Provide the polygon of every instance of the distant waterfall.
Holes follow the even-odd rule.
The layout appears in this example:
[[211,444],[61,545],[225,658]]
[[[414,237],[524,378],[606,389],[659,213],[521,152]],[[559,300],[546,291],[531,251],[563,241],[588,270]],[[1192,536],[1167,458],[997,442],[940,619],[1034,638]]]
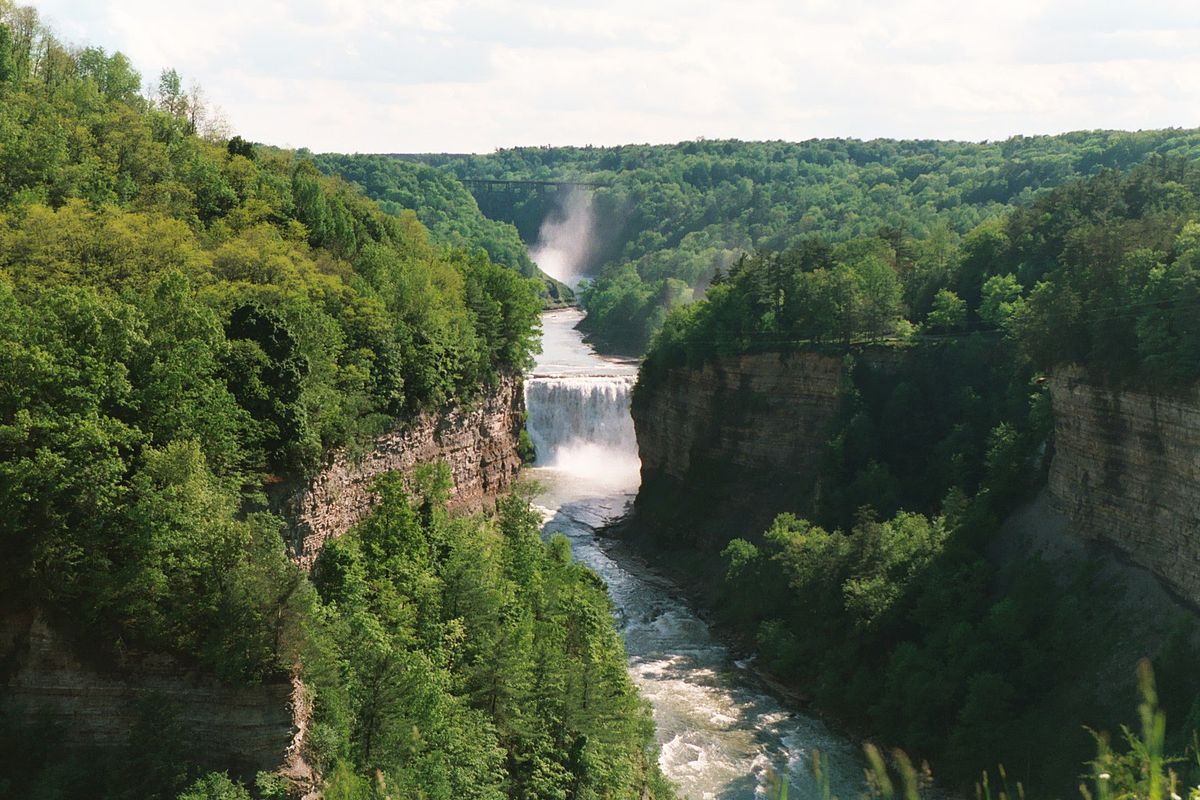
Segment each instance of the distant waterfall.
[[585,375],[535,376],[526,381],[527,428],[537,453],[537,465],[585,477],[598,479],[607,484],[632,481],[635,487],[640,467],[633,425],[629,409],[634,375]]

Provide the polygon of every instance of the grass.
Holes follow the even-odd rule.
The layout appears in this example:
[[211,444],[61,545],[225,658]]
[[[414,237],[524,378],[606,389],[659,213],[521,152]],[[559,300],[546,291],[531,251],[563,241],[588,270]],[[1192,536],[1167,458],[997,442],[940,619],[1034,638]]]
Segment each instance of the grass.
[[[1107,735],[1091,730],[1097,745],[1097,758],[1087,763],[1079,788],[1081,800],[1200,800],[1200,785],[1185,786],[1177,767],[1188,762],[1186,758],[1168,756],[1165,751],[1166,716],[1159,706],[1151,664],[1144,659],[1139,666],[1139,684],[1142,700],[1139,708],[1140,732],[1121,726],[1122,748],[1114,749]],[[888,758],[875,744],[868,743],[863,746],[867,763],[865,774],[867,800],[923,800],[933,787],[932,773],[924,763],[919,771],[903,751],[893,750]],[[998,785],[985,770],[976,784],[976,800],[1026,800],[1026,788],[1019,782],[1011,788],[1003,765],[997,768]],[[829,777],[823,766],[820,751],[813,751],[813,772],[821,800],[839,800],[832,795]],[[773,800],[788,800],[788,776],[771,774],[768,781],[767,797]],[[1200,738],[1194,738],[1190,753],[1195,774],[1200,775]]]

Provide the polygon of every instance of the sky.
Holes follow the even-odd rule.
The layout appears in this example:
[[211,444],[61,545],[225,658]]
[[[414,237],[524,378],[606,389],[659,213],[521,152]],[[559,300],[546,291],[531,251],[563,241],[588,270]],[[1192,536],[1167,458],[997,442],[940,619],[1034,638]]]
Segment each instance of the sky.
[[207,0],[203,3],[156,0],[32,0],[62,40],[125,52],[147,80],[173,66],[220,108],[235,133],[254,141],[324,152],[483,152],[520,145],[607,145],[723,138],[801,140],[816,137],[982,139],[1098,128],[1200,127],[1200,3],[1195,0],[768,0],[293,0]]

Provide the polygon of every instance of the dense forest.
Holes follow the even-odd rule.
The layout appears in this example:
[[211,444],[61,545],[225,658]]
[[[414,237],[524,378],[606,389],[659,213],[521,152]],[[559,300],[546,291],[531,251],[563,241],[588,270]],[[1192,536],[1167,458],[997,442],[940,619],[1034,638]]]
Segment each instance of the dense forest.
[[314,164],[325,173],[338,175],[362,188],[365,194],[376,200],[383,210],[399,216],[405,209],[414,212],[437,241],[467,249],[483,247],[493,261],[510,267],[528,276],[537,275],[536,269],[514,226],[484,217],[471,194],[452,175],[420,163],[404,161],[384,156],[322,154],[314,157]]
[[[697,141],[661,146],[515,148],[481,156],[426,156],[422,160],[465,179],[573,179],[599,183],[591,193],[595,246],[585,267],[593,276],[581,299],[589,314],[585,327],[603,346],[642,353],[670,309],[703,294],[715,274],[729,269],[744,252],[792,250],[817,235],[836,245],[865,235],[918,242],[930,260],[963,244],[963,237],[1014,208],[1025,207],[1050,188],[1107,169],[1127,169],[1156,156],[1194,160],[1200,153],[1200,133],[1189,129],[1139,132],[1083,132],[1052,136],[1022,136],[995,142],[813,140],[804,142]],[[480,208],[491,217],[513,222],[528,243],[536,242],[540,223],[562,204],[553,191],[502,192],[477,190]]]
[[[312,580],[285,558],[281,518],[269,513],[264,486],[310,473],[333,447],[352,447],[417,411],[470,401],[501,376],[525,369],[538,340],[539,283],[488,257],[486,248],[438,245],[413,212],[388,213],[347,182],[325,176],[307,155],[257,147],[228,132],[176,72],[166,70],[146,97],[140,76],[122,54],[65,45],[41,24],[35,11],[0,0],[0,573],[0,600],[6,609],[37,609],[96,663],[111,668],[128,652],[154,652],[238,686],[299,676],[315,694],[310,746],[330,797],[565,797],[670,796],[658,772],[652,726],[629,681],[605,593],[593,575],[571,562],[561,541],[543,546],[525,500],[508,500],[498,521],[447,517],[445,473],[431,467],[411,497],[394,478],[381,481],[382,504],[373,516],[322,555]],[[140,728],[95,753],[62,751],[54,729],[14,717],[0,725],[0,795],[29,797],[193,798],[246,796],[226,775],[204,775],[168,707],[147,707]],[[258,797],[287,791],[271,776],[260,777]]]
[[[1142,622],[1121,607],[1104,581],[1085,568],[1065,575],[1035,560],[996,558],[1002,520],[1044,484],[1052,420],[1042,376],[1060,364],[1084,364],[1093,378],[1114,386],[1152,386],[1157,393],[1190,388],[1200,376],[1200,333],[1194,321],[1200,268],[1200,172],[1194,161],[1158,158],[1124,173],[1112,170],[1061,187],[974,229],[957,245],[930,238],[864,236],[837,243],[813,237],[788,250],[745,256],[717,275],[703,300],[672,311],[643,365],[637,395],[651,392],[668,369],[741,353],[787,349],[845,353],[851,368],[815,484],[784,502],[789,509],[765,532],[744,529],[723,548],[724,580],[715,606],[727,624],[748,632],[769,668],[813,693],[819,705],[934,763],[940,776],[969,785],[983,769],[1002,763],[1037,794],[1068,794],[1095,745],[1079,726],[1113,731],[1133,707],[1133,684],[1096,686],[1112,649],[1132,646]],[[1200,729],[1200,694],[1193,629],[1182,620],[1178,632],[1154,649],[1170,745],[1181,753]]]
[[527,276],[540,278],[544,283],[547,298],[551,303],[568,302],[574,298],[570,288],[542,274],[530,259],[526,246],[512,224],[484,216],[472,195],[453,175],[424,164],[378,155],[322,154],[314,157],[313,163],[326,174],[337,175],[358,186],[384,210],[395,215],[411,210],[429,230],[434,240],[442,244],[468,249],[482,248],[494,262],[510,267]]

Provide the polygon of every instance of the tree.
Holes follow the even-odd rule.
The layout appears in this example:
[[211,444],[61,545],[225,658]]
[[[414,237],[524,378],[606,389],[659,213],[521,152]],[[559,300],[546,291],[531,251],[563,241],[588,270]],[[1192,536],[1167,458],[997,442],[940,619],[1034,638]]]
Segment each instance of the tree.
[[10,28],[0,21],[0,86],[10,82],[15,76],[15,67],[13,49],[13,40]]
[[227,774],[213,772],[197,780],[177,796],[176,800],[251,800],[251,794],[240,784],[236,783],[229,778]]
[[160,109],[166,113],[180,120],[186,120],[189,111],[188,98],[182,86],[182,78],[175,69],[161,71],[157,91],[157,102]]
[[229,139],[227,146],[227,151],[230,156],[238,155],[251,160],[255,159],[255,151],[252,143],[248,142],[239,135],[236,135]]
[[1022,298],[1022,288],[1016,277],[1010,274],[990,276],[983,284],[978,314],[981,321],[984,325],[995,328],[1002,328],[1006,327],[1018,308]]
[[92,81],[103,96],[111,102],[130,102],[137,98],[141,83],[141,76],[133,68],[127,57],[119,52],[108,56],[103,48],[89,46],[76,55],[80,77]]
[[900,283],[894,270],[884,259],[872,254],[851,265],[858,284],[857,310],[861,330],[868,338],[877,339],[892,331],[901,312],[901,296]]
[[930,332],[939,333],[948,333],[961,330],[965,327],[967,310],[966,303],[951,290],[944,289],[938,291],[934,298],[931,309],[926,318],[925,326]]

